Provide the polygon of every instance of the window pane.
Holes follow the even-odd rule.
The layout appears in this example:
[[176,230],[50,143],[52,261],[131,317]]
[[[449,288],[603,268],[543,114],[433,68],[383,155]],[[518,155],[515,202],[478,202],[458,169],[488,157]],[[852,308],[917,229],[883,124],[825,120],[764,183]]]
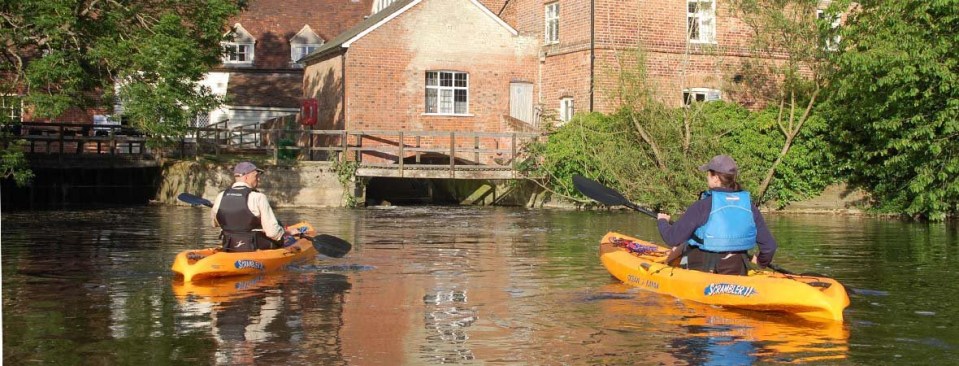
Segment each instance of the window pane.
[[21,120],[21,116],[22,106],[20,97],[16,96],[0,96],[0,121],[11,122],[17,122]]
[[437,89],[428,88],[426,91],[426,113],[438,113],[437,104]]
[[467,109],[468,103],[467,92],[466,90],[455,90],[455,107],[454,114],[467,114]]
[[689,39],[694,40],[699,40],[699,24],[697,17],[689,17],[688,19]]
[[436,72],[427,72],[426,75],[426,85],[429,86],[434,86],[438,85],[437,74]]
[[441,72],[440,75],[440,86],[452,86],[452,73],[446,72]]
[[440,90],[439,107],[439,113],[453,113],[453,94],[452,90],[448,89]]
[[455,76],[455,86],[458,87],[467,87],[467,75],[464,73],[456,73]]

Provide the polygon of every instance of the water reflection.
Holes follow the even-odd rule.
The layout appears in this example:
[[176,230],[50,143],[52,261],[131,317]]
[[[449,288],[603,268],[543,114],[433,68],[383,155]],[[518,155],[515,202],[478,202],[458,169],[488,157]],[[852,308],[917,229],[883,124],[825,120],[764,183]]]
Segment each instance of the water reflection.
[[[180,310],[186,318],[199,319],[209,318],[208,322],[192,322],[192,329],[208,328],[216,346],[214,358],[217,364],[251,364],[273,360],[279,363],[314,360],[329,365],[344,364],[339,331],[343,326],[342,310],[345,294],[352,287],[346,275],[331,273],[308,273],[297,276],[275,274],[253,277],[227,278],[201,282],[173,282],[172,287]],[[305,344],[311,347],[308,358],[301,349]]]
[[[699,365],[737,365],[752,364],[760,360],[799,363],[831,361],[835,362],[847,358],[849,330],[843,323],[827,321],[819,322],[785,314],[732,309],[689,302],[662,295],[643,292],[618,284],[607,286],[602,296],[590,295],[590,300],[600,302],[609,320],[606,326],[627,333],[663,333],[668,339],[663,346],[674,361]],[[635,297],[613,296],[622,293],[633,293]]]
[[215,244],[217,232],[209,229],[207,209],[175,207],[139,207],[98,210],[2,214],[3,364],[283,364],[287,365],[510,364],[758,364],[779,363],[884,364],[896,360],[911,364],[947,364],[959,357],[959,311],[950,300],[959,296],[959,280],[956,230],[947,224],[922,226],[872,218],[769,215],[767,219],[781,246],[776,261],[796,272],[819,272],[835,277],[853,289],[845,324],[812,323],[775,314],[740,312],[695,304],[632,289],[611,278],[599,262],[597,243],[607,231],[656,238],[655,221],[625,212],[579,212],[493,208],[403,207],[388,210],[280,209],[277,214],[286,221],[308,220],[319,230],[354,242],[354,251],[340,260],[318,256],[314,262],[275,275],[187,285],[174,282],[170,266],[176,252]]

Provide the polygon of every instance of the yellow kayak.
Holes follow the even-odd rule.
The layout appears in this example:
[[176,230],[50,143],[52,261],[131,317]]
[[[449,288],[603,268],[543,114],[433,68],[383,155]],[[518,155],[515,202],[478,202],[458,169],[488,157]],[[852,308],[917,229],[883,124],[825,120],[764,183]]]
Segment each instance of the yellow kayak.
[[[664,263],[669,248],[613,232],[605,234],[600,244],[600,259],[605,268],[615,277],[627,284],[643,289],[705,304],[725,306],[752,310],[785,312],[808,318],[842,321],[843,311],[849,304],[849,299],[842,284],[832,278],[797,275],[788,275],[766,270],[750,271],[748,276],[722,275],[669,266]],[[634,250],[627,250],[626,245],[632,246]]]
[[184,282],[221,277],[251,275],[257,275],[284,269],[294,264],[302,263],[314,258],[318,253],[310,237],[316,232],[307,224],[302,223],[293,226],[307,228],[303,231],[306,236],[298,238],[295,244],[283,248],[267,250],[259,250],[251,252],[226,252],[219,248],[210,248],[195,250],[188,250],[178,253],[172,266],[172,270],[183,277]]

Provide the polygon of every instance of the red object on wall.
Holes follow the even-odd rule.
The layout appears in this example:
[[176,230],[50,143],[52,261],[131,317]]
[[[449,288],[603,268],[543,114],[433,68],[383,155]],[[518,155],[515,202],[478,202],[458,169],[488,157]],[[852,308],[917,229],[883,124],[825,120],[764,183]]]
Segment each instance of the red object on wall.
[[302,100],[300,115],[301,113],[301,124],[313,126],[317,123],[318,102],[316,98],[311,98]]

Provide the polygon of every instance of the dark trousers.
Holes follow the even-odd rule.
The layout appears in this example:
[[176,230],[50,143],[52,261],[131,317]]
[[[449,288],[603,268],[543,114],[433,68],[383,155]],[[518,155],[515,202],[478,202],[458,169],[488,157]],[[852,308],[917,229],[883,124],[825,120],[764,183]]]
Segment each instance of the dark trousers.
[[248,252],[267,249],[274,249],[280,247],[261,231],[243,232],[225,232],[221,232],[223,249],[228,252]]
[[671,266],[681,266],[686,269],[690,269],[720,274],[737,275],[746,275],[748,270],[747,265],[747,251],[729,252],[724,252],[720,253],[703,251],[698,248],[685,243],[673,248],[668,261]]

